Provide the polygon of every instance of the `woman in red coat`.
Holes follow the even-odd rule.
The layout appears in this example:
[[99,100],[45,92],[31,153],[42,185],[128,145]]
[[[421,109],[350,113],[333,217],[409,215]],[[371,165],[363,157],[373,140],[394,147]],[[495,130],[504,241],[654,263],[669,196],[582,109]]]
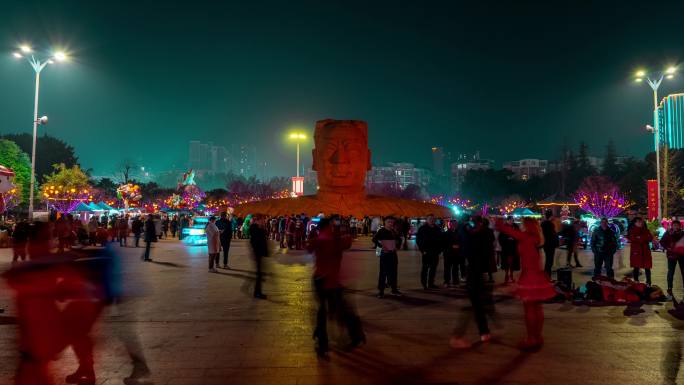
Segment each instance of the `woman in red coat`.
[[544,318],[542,301],[554,297],[556,293],[550,283],[549,278],[542,269],[539,249],[544,242],[539,222],[532,218],[523,218],[523,230],[518,230],[500,220],[497,223],[498,230],[518,240],[518,250],[520,257],[521,273],[518,280],[518,287],[515,293],[523,302],[527,332],[527,336],[520,346],[523,350],[535,350],[541,348],[543,341],[542,333]]
[[647,229],[642,218],[638,217],[635,218],[633,227],[629,230],[628,237],[630,244],[630,264],[633,269],[633,274],[634,280],[638,282],[641,267],[645,270],[646,280],[647,285],[651,286],[651,279],[652,257],[650,247],[650,243],[653,239],[651,232]]

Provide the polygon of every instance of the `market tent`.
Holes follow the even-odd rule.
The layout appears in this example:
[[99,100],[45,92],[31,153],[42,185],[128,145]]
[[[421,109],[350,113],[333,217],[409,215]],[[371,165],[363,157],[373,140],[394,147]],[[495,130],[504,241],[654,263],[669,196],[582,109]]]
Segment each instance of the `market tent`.
[[106,204],[106,203],[102,201],[96,204],[103,210],[106,211],[118,211],[118,210]]
[[82,202],[80,202],[77,206],[72,209],[71,212],[93,212],[93,210],[87,205]]
[[89,202],[88,205],[89,209],[90,207],[92,211],[104,211],[102,207],[99,206],[93,202]]
[[512,211],[510,215],[516,217],[540,217],[541,215],[537,213],[534,212],[528,208],[517,208]]

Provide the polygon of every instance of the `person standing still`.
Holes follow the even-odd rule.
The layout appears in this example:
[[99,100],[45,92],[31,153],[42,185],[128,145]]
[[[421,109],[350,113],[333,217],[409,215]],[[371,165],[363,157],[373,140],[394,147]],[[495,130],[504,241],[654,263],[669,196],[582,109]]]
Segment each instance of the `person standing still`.
[[553,220],[553,214],[551,210],[546,210],[545,215],[545,220],[541,223],[541,227],[544,239],[544,243],[543,248],[545,256],[544,270],[549,277],[551,277],[555,254],[556,249],[559,245],[558,236]]
[[653,236],[646,226],[641,216],[634,219],[634,224],[628,233],[628,238],[630,242],[630,264],[633,269],[633,279],[637,282],[639,282],[639,276],[641,268],[645,269],[646,283],[649,287],[651,284],[651,279],[652,257],[650,246],[653,239]]
[[218,266],[219,260],[220,246],[221,248],[220,239],[220,231],[216,225],[216,216],[211,216],[208,221],[205,227],[205,231],[207,238],[208,260],[209,272],[218,272],[214,265]]
[[605,217],[601,218],[600,225],[593,233],[591,239],[591,248],[594,255],[595,268],[594,271],[594,277],[600,276],[604,265],[606,270],[606,275],[610,278],[614,278],[613,261],[613,257],[618,248],[616,235],[608,225],[608,221]]
[[684,254],[675,249],[676,244],[681,240],[684,235],[680,221],[674,219],[669,230],[665,233],[660,241],[660,243],[666,251],[667,262],[668,266],[667,277],[667,292],[669,297],[672,298],[673,284],[676,266],[679,264],[680,272],[684,283]]
[[233,231],[232,226],[232,222],[227,216],[227,212],[221,212],[220,219],[216,222],[216,226],[220,231],[220,239],[221,247],[223,251],[223,269],[229,269],[229,253]]
[[268,236],[263,222],[264,218],[260,213],[252,216],[251,224],[249,228],[250,240],[255,260],[256,270],[256,274],[254,294],[254,298],[261,299],[267,299],[266,295],[262,293],[262,278],[263,274],[262,269],[263,258],[268,257]]
[[392,295],[401,296],[402,294],[398,289],[397,279],[398,273],[398,259],[397,250],[401,245],[401,240],[400,235],[394,230],[395,220],[392,216],[385,218],[384,226],[379,228],[375,233],[372,240],[376,247],[381,249],[379,257],[378,298],[384,298],[384,291],[387,284],[389,284]]
[[151,245],[152,242],[156,241],[156,230],[154,222],[152,216],[148,215],[144,223],[144,239],[146,243],[144,253],[142,257],[142,261],[151,261],[150,255]]
[[118,226],[118,234],[120,247],[123,247],[127,246],[127,238],[129,230],[128,221],[128,217],[127,215],[119,219]]
[[141,220],[139,216],[138,216],[136,217],[135,217],[131,225],[131,229],[134,236],[134,241],[136,249],[138,246],[139,248],[139,242],[144,229],[144,224],[142,220]]
[[458,231],[458,222],[455,220],[451,220],[448,225],[448,229],[444,234],[444,248],[443,255],[444,277],[444,282],[443,286],[446,288],[457,286],[460,284],[460,279],[459,274],[465,275],[465,260],[461,252],[461,242],[460,235]]
[[174,215],[171,220],[169,224],[170,229],[172,238],[174,238],[176,237],[176,233],[178,229],[178,221],[177,216]]
[[416,243],[422,255],[422,264],[420,276],[420,280],[424,289],[438,289],[434,282],[439,260],[439,255],[443,248],[443,237],[442,230],[436,225],[434,216],[430,214],[426,218],[426,223],[421,226],[418,231],[416,237]]

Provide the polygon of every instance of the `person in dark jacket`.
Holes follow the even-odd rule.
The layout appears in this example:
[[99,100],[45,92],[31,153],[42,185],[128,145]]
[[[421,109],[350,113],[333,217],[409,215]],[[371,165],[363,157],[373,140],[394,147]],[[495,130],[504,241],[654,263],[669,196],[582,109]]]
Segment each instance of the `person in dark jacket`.
[[[518,242],[512,237],[500,231],[498,238],[498,241],[501,247],[501,267],[505,273],[505,277],[504,284],[515,282],[512,272],[520,270],[520,257],[518,253]],[[518,225],[514,223],[512,217],[508,217],[505,223],[508,225],[513,226],[514,229],[519,230]]]
[[221,212],[219,220],[215,223],[220,231],[220,240],[221,246],[223,253],[223,268],[228,270],[229,266],[228,261],[231,242],[233,232],[232,225],[232,221],[227,218],[227,212]]
[[684,236],[684,231],[682,231],[682,226],[679,220],[674,220],[671,225],[669,230],[664,234],[660,241],[660,243],[666,251],[668,267],[667,278],[667,292],[670,297],[672,296],[673,281],[677,264],[679,264],[680,272],[684,284],[684,254],[676,250],[675,251],[675,246]]
[[422,285],[424,289],[434,289],[439,288],[434,283],[437,268],[439,260],[439,255],[443,248],[443,236],[441,228],[435,224],[435,219],[433,215],[426,216],[426,223],[421,226],[418,231],[416,237],[416,244],[422,255],[422,263],[420,279]]
[[13,258],[12,263],[17,263],[21,258],[21,261],[25,261],[27,256],[27,244],[29,236],[29,224],[25,219],[16,223],[12,236]]
[[174,215],[171,220],[169,224],[170,229],[172,238],[175,238],[177,233],[179,224],[178,221],[177,216]]
[[384,226],[379,229],[374,235],[372,240],[376,247],[380,249],[379,259],[378,298],[384,298],[384,291],[387,284],[389,284],[392,295],[401,296],[402,294],[398,289],[397,279],[398,271],[398,258],[397,251],[401,245],[401,235],[394,230],[395,219],[392,217],[385,217]]
[[608,225],[608,221],[605,217],[601,218],[600,225],[593,233],[591,239],[591,248],[594,255],[595,265],[594,276],[600,276],[602,271],[603,266],[605,266],[606,274],[609,278],[614,278],[613,261],[613,257],[618,248],[616,235]]
[[[485,285],[484,274],[490,272],[490,257],[493,252],[494,244],[494,234],[485,224],[484,218],[475,215],[472,219],[472,227],[464,225],[463,230],[467,235],[467,251],[466,255],[468,272],[466,283],[467,294],[472,306],[474,318],[478,328],[481,342],[488,342],[491,338],[487,320],[487,315],[493,316],[494,312],[492,293],[492,285]],[[450,345],[457,349],[470,347],[471,343],[463,338],[471,318],[467,317],[462,318],[460,324],[455,328],[454,333],[450,341]]]
[[266,295],[262,293],[262,278],[263,274],[262,269],[263,258],[268,257],[268,234],[265,228],[264,219],[264,215],[256,214],[252,216],[249,229],[250,238],[249,239],[253,251],[256,267],[256,276],[254,294],[254,298],[263,299],[267,299]]
[[544,270],[549,277],[551,277],[551,275],[556,249],[559,245],[558,236],[555,225],[553,221],[553,214],[551,210],[547,210],[545,213],[545,220],[541,223],[541,227],[544,239],[544,243],[543,248],[545,256]]
[[142,261],[151,261],[150,255],[151,245],[152,242],[156,241],[156,230],[152,215],[148,215],[146,220],[144,223],[144,240],[146,244],[145,247],[145,251],[142,257]]
[[448,229],[444,234],[444,240],[443,244],[444,248],[443,254],[444,276],[444,287],[446,288],[460,285],[460,279],[459,274],[465,277],[465,259],[461,250],[462,241],[459,231],[459,226],[457,220],[451,220],[448,225]]
[[134,241],[135,247],[139,247],[139,242],[144,229],[144,224],[140,217],[138,216],[139,217],[135,217],[131,225],[131,229],[134,236]]
[[580,222],[576,220],[572,224],[566,225],[562,231],[562,235],[564,239],[565,244],[567,248],[567,254],[566,267],[572,267],[571,262],[572,257],[574,256],[575,263],[575,267],[579,268],[583,266],[579,262],[577,250],[579,240]]
[[340,280],[340,267],[343,256],[343,252],[351,247],[352,239],[348,234],[341,234],[340,230],[332,225],[330,219],[324,217],[318,224],[315,236],[310,238],[306,249],[315,256],[314,274],[313,279],[314,287],[319,304],[314,335],[318,343],[316,350],[319,355],[325,355],[328,350],[328,344],[327,323],[328,313],[332,313],[340,322],[346,326],[351,342],[351,346],[355,347],[365,342],[366,339],[362,329],[361,320],[353,309],[344,299],[344,288]]

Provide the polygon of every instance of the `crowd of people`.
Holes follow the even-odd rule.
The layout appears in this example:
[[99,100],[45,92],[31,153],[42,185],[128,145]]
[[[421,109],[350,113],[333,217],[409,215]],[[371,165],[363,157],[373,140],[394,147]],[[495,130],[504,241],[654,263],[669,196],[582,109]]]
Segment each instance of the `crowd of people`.
[[[454,330],[450,343],[454,349],[466,348],[473,344],[463,337],[472,318],[478,327],[480,343],[491,341],[488,318],[493,316],[493,273],[500,269],[504,272],[503,285],[517,282],[514,293],[521,300],[527,332],[520,345],[523,350],[538,350],[543,344],[543,302],[557,295],[552,279],[554,261],[560,245],[567,248],[567,265],[555,271],[581,266],[577,253],[580,242],[581,225],[577,221],[563,224],[548,211],[542,221],[527,217],[517,222],[513,217],[491,219],[478,215],[465,215],[457,219],[441,219],[428,214],[423,222],[407,218],[371,217],[318,216],[311,218],[303,214],[274,217],[258,214],[240,218],[222,212],[219,217],[209,216],[206,227],[209,272],[216,272],[223,252],[223,268],[229,269],[230,240],[237,238],[249,239],[255,266],[254,299],[268,299],[263,290],[263,264],[273,244],[284,250],[305,249],[314,255],[313,288],[319,305],[314,333],[317,354],[326,355],[329,348],[327,322],[333,316],[347,329],[352,348],[366,342],[361,319],[346,298],[340,271],[344,253],[358,236],[369,236],[378,258],[377,298],[383,299],[387,290],[391,296],[403,296],[398,280],[399,253],[413,237],[421,259],[417,280],[426,291],[463,287],[471,304],[472,317],[464,317]],[[139,247],[140,238],[145,242],[145,251],[140,258],[150,262],[150,245],[160,237],[183,238],[183,229],[190,226],[193,220],[186,216],[94,216],[86,222],[67,214],[46,222],[17,221],[11,232],[14,262],[44,259],[48,255],[63,255],[82,248],[75,246]],[[631,243],[630,260],[633,281],[639,282],[643,270],[647,287],[652,284],[652,235],[641,217],[630,222],[626,237]],[[620,247],[619,238],[603,217],[591,235],[589,244],[594,256],[594,278],[614,279],[613,256]],[[660,241],[668,260],[667,288],[670,295],[677,263],[684,280],[684,234],[680,222],[675,219]],[[92,367],[85,352],[85,370],[77,373],[90,382]],[[82,308],[80,312],[96,318],[100,308]],[[436,273],[442,260],[442,282],[439,286]]]

